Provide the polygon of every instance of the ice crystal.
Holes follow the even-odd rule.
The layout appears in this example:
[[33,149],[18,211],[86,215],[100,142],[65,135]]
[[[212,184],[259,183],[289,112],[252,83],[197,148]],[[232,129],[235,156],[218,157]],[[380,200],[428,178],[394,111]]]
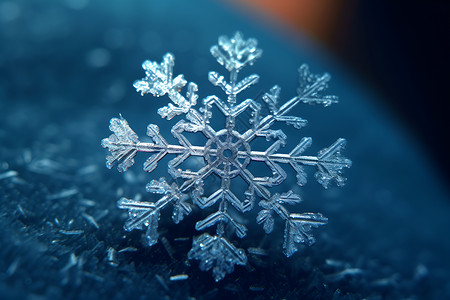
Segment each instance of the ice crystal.
[[[218,43],[209,50],[220,65],[224,66],[230,73],[230,80],[216,72],[210,72],[208,78],[213,85],[221,88],[226,95],[226,101],[214,95],[204,97],[202,107],[196,110],[198,86],[193,82],[187,83],[183,75],[173,76],[174,54],[165,54],[162,63],[145,61],[142,66],[147,76],[135,82],[134,86],[138,92],[159,97],[167,94],[172,102],[158,110],[161,117],[169,120],[178,115],[184,115],[184,119],[176,123],[170,130],[179,144],[169,144],[160,133],[157,125],[151,123],[147,128],[147,134],[153,142],[142,142],[123,117],[110,119],[110,129],[114,134],[102,140],[102,146],[110,151],[106,164],[109,169],[115,166],[122,173],[134,164],[134,158],[138,152],[148,152],[150,157],[144,163],[144,171],[152,172],[163,157],[169,154],[176,155],[168,164],[168,171],[173,180],[162,179],[149,181],[146,191],[162,196],[155,202],[141,201],[123,198],[118,201],[118,208],[128,210],[129,217],[124,227],[128,232],[134,229],[146,230],[145,235],[149,246],[158,242],[158,224],[161,210],[170,204],[173,208],[172,218],[175,223],[181,222],[192,210],[193,204],[202,209],[214,206],[214,212],[196,223],[196,230],[201,231],[216,225],[216,234],[204,233],[194,239],[188,258],[200,261],[200,268],[205,271],[212,269],[213,276],[217,282],[233,271],[235,265],[245,265],[248,261],[244,250],[238,248],[228,239],[233,232],[239,238],[246,236],[247,228],[236,220],[230,212],[230,205],[241,214],[256,208],[254,204],[258,201],[259,207],[256,222],[262,225],[266,233],[272,232],[274,227],[274,216],[278,215],[285,223],[283,250],[286,256],[290,257],[297,251],[299,242],[310,245],[315,242],[310,230],[327,223],[327,218],[318,213],[290,213],[285,206],[298,204],[303,200],[291,190],[281,194],[271,192],[271,187],[281,185],[288,176],[281,165],[290,165],[297,174],[297,184],[301,186],[306,183],[305,166],[316,166],[315,178],[326,189],[333,180],[340,187],[346,182],[341,169],[350,167],[351,161],[341,155],[346,142],[342,137],[329,147],[320,151],[317,156],[303,156],[304,151],[311,145],[312,139],[306,136],[288,153],[278,153],[279,149],[285,145],[287,137],[280,129],[274,130],[270,127],[276,122],[282,122],[299,129],[307,124],[307,120],[287,114],[300,102],[328,106],[337,102],[337,97],[325,94],[330,78],[329,74],[317,75],[311,73],[307,65],[302,65],[299,69],[300,77],[297,95],[284,103],[279,104],[280,88],[276,84],[259,100],[249,99],[238,102],[237,95],[259,81],[259,76],[255,74],[238,81],[239,70],[253,64],[262,54],[255,39],[246,39],[238,32],[232,37],[220,36]],[[252,161],[265,163],[272,173],[272,177],[259,177],[247,168]],[[224,128],[216,132],[212,126],[212,109],[215,105],[225,118]],[[205,165],[197,171],[192,171],[181,166],[189,157],[203,157]],[[246,110],[251,111],[250,128],[239,132],[235,120]],[[215,176],[220,179],[212,194],[205,196],[204,181],[208,176]],[[207,141],[203,146],[194,146],[184,133],[202,133]],[[236,177],[242,178],[248,189],[241,195],[236,195],[231,188]],[[266,138],[269,145],[265,151],[252,150],[251,143],[258,137]],[[262,103],[268,107],[268,113],[263,114]],[[186,97],[180,91],[187,85]]]

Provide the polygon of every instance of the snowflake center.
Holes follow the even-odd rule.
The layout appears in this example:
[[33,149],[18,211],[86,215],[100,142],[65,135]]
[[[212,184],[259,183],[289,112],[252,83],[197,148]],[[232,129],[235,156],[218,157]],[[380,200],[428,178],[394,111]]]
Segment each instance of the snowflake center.
[[239,133],[235,131],[222,130],[217,133],[217,139],[211,139],[206,143],[204,156],[208,164],[214,164],[218,160],[218,164],[214,169],[215,173],[222,177],[233,178],[240,174],[240,169],[246,168],[250,161],[250,155],[242,155],[238,152],[244,152],[249,154],[251,150],[249,144],[245,141],[244,141]]
[[222,155],[226,158],[232,158],[234,155],[233,151],[230,149],[228,148],[226,148],[222,150]]

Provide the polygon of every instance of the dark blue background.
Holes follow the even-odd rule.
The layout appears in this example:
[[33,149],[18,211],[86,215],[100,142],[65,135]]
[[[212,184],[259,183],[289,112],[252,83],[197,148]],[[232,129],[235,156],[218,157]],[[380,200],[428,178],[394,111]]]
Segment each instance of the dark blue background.
[[[136,1],[131,4],[120,1],[30,1],[0,2],[2,13],[0,32],[0,177],[13,174],[0,180],[0,221],[3,231],[0,237],[0,293],[3,298],[121,298],[125,296],[139,299],[168,297],[185,300],[189,295],[201,300],[231,296],[244,299],[269,297],[295,299],[299,297],[349,299],[372,298],[428,298],[441,299],[450,296],[448,253],[450,249],[448,235],[450,211],[447,190],[419,143],[381,103],[376,94],[344,67],[334,62],[325,52],[306,40],[283,35],[245,20],[244,16],[214,2],[162,1]],[[145,183],[164,174],[164,163],[152,174],[144,174],[139,163],[123,176],[104,167],[105,150],[100,147],[100,140],[109,135],[108,120],[121,112],[139,136],[144,136],[147,122],[159,124],[165,137],[173,124],[159,118],[155,111],[167,99],[138,96],[131,84],[143,75],[140,65],[144,59],[159,60],[168,50],[176,56],[176,72],[197,83],[201,98],[220,92],[207,81],[208,70],[224,71],[209,54],[209,49],[221,34],[231,35],[238,29],[247,37],[255,37],[264,51],[263,57],[249,71],[261,75],[260,83],[249,91],[248,97],[256,97],[278,83],[281,87],[284,100],[294,96],[297,84],[297,66],[306,61],[317,74],[327,71],[333,74],[329,92],[339,95],[341,102],[329,108],[301,105],[294,111],[310,122],[303,131],[288,132],[287,153],[303,135],[313,137],[312,155],[341,136],[348,139],[347,156],[353,160],[353,167],[345,172],[349,183],[341,189],[335,187],[324,191],[313,179],[313,170],[309,170],[309,184],[300,190],[305,202],[292,210],[320,212],[329,217],[329,224],[316,231],[317,243],[287,259],[281,254],[282,224],[278,224],[279,230],[267,237],[252,215],[248,217],[249,236],[238,242],[240,247],[264,246],[270,254],[266,257],[249,256],[249,267],[238,267],[220,283],[214,283],[209,273],[199,271],[197,262],[185,262],[192,241],[178,242],[174,238],[195,236],[194,224],[202,215],[198,210],[179,226],[172,225],[169,210],[161,218],[160,231],[171,246],[170,254],[160,242],[150,249],[143,246],[140,232],[126,233],[122,228],[126,215],[116,207],[117,198],[142,194],[144,199],[155,200],[144,191]],[[109,248],[120,249],[135,247],[138,251],[118,253],[118,266],[111,265],[106,254]],[[169,276],[188,273],[189,280],[170,283]],[[98,228],[88,221],[87,215],[96,219]],[[66,234],[74,230],[83,230],[80,234]]]

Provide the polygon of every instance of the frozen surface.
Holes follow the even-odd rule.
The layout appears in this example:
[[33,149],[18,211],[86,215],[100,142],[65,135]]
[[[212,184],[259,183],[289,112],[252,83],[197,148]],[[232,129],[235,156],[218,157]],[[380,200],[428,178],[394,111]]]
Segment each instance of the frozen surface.
[[[304,40],[294,44],[256,27],[238,15],[210,1],[201,2],[201,10],[185,1],[139,1],[133,6],[121,1],[13,1],[0,3],[0,202],[2,233],[0,237],[0,294],[3,299],[76,299],[171,298],[177,299],[252,298],[329,298],[342,299],[419,298],[444,299],[450,297],[448,254],[450,250],[448,235],[450,212],[447,192],[434,171],[426,163],[427,154],[419,151],[418,142],[410,139],[388,112],[378,106],[373,91],[368,90]],[[235,266],[233,272],[217,283],[211,276],[216,263],[187,259],[197,233],[194,222],[208,217],[195,209],[178,226],[173,223],[170,210],[162,211],[158,243],[149,248],[140,231],[123,232],[128,213],[117,208],[117,198],[126,197],[142,202],[151,195],[143,189],[151,179],[168,178],[167,165],[172,157],[163,158],[151,174],[131,169],[122,174],[104,168],[104,151],[97,142],[108,134],[107,122],[120,111],[141,139],[148,123],[167,122],[156,113],[164,98],[141,97],[131,86],[145,58],[162,58],[168,49],[176,56],[175,77],[181,73],[198,84],[201,95],[216,95],[221,89],[208,83],[207,72],[219,68],[206,49],[217,42],[217,35],[238,30],[258,38],[258,45],[265,53],[252,67],[242,69],[242,79],[255,73],[261,75],[258,84],[242,92],[243,99],[260,98],[277,82],[281,87],[279,99],[287,99],[296,91],[298,83],[295,68],[307,61],[314,73],[334,75],[329,90],[339,96],[339,105],[297,105],[290,114],[308,119],[309,125],[300,129],[288,124],[282,129],[286,136],[300,142],[303,136],[313,136],[314,142],[308,150],[318,154],[323,145],[332,145],[337,137],[346,137],[348,144],[345,154],[353,160],[353,167],[346,170],[347,184],[340,189],[332,185],[326,190],[310,176],[308,184],[298,189],[298,172],[289,167],[285,183],[304,200],[298,207],[302,211],[320,212],[328,218],[328,225],[315,231],[316,244],[312,247],[300,247],[298,253],[287,259],[282,253],[284,226],[276,217],[271,235],[263,233],[272,226],[254,222],[259,212],[248,218],[232,217],[249,229],[245,238],[228,237],[248,253],[245,267]],[[178,144],[170,132],[171,126],[159,126],[159,131],[169,144]],[[225,251],[227,244],[216,238],[205,251]],[[285,198],[288,190],[274,188],[273,194]],[[255,139],[252,149],[265,151],[263,138],[261,145]],[[267,106],[278,93],[275,89],[268,91]],[[185,166],[193,170],[199,161],[188,160]],[[220,110],[213,112],[214,122],[220,122]],[[204,272],[197,267],[203,263],[212,271]],[[248,167],[253,173],[260,167],[250,163]],[[178,122],[183,115],[176,115],[169,121]],[[146,163],[136,155],[136,164]],[[186,98],[187,83],[182,94]],[[198,146],[206,141],[200,137]],[[262,172],[258,176],[271,176]]]

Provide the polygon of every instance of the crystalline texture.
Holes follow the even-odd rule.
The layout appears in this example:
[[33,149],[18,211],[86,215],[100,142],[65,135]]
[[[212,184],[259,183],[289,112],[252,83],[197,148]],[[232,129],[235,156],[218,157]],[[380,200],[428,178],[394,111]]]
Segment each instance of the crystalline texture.
[[175,63],[175,59],[173,55],[168,52],[163,58],[163,62],[160,64],[146,60],[142,65],[142,66],[146,73],[146,77],[140,80],[135,81],[133,85],[136,89],[142,95],[150,93],[154,96],[159,97],[168,94],[169,98],[174,102],[175,106],[171,104],[168,105],[159,109],[158,113],[164,118],[170,119],[177,115],[188,112],[191,106],[196,104],[197,96],[195,93],[198,89],[195,83],[189,83],[185,99],[179,92],[186,84],[187,82],[181,74],[174,78],[173,77],[173,68]]
[[214,279],[217,281],[223,279],[226,274],[233,272],[235,264],[244,265],[247,263],[247,258],[243,249],[238,249],[223,237],[217,236],[211,236],[206,233],[194,239],[193,246],[188,255],[188,259],[193,259],[200,260],[200,268],[205,271],[212,269]]
[[[118,201],[118,208],[128,210],[129,218],[124,226],[125,230],[146,229],[146,238],[150,246],[158,242],[158,224],[161,210],[170,204],[173,208],[172,218],[175,223],[181,222],[192,210],[192,205],[212,211],[206,218],[197,222],[194,229],[202,231],[215,226],[217,234],[204,233],[195,238],[188,257],[200,261],[200,268],[205,271],[212,269],[214,280],[219,281],[234,270],[234,265],[244,265],[248,262],[245,251],[236,247],[228,238],[234,232],[238,238],[246,237],[247,227],[235,220],[229,212],[230,205],[240,213],[245,213],[255,208],[257,202],[260,209],[256,220],[268,235],[273,231],[275,215],[285,221],[283,249],[286,256],[291,256],[298,250],[297,244],[311,245],[315,241],[310,230],[327,223],[327,218],[318,213],[290,213],[285,205],[297,205],[303,200],[291,190],[281,194],[272,194],[270,188],[282,184],[287,176],[283,166],[288,165],[297,173],[297,184],[301,186],[307,183],[306,166],[316,167],[315,179],[326,189],[334,181],[339,187],[346,183],[341,171],[351,166],[351,161],[341,155],[346,142],[342,137],[329,147],[320,151],[317,156],[302,155],[312,143],[311,137],[305,137],[287,154],[278,151],[287,144],[287,137],[282,130],[274,130],[270,127],[276,122],[282,122],[299,129],[307,125],[307,121],[297,116],[289,115],[290,110],[300,102],[328,106],[337,102],[337,97],[325,94],[330,78],[329,74],[317,75],[310,73],[307,64],[299,67],[300,79],[296,97],[280,104],[280,87],[275,85],[259,100],[250,99],[238,101],[239,94],[258,82],[259,75],[250,75],[238,81],[238,74],[241,69],[254,63],[262,54],[255,39],[245,40],[239,32],[231,38],[220,36],[218,45],[211,47],[211,53],[218,63],[226,68],[230,74],[229,80],[217,72],[210,72],[208,78],[211,83],[221,89],[227,97],[226,102],[214,94],[204,98],[202,107],[196,109],[198,87],[194,82],[187,83],[182,74],[173,78],[174,58],[173,54],[166,54],[161,64],[147,60],[142,65],[147,77],[133,83],[136,90],[143,95],[149,93],[157,97],[167,95],[172,102],[158,110],[160,116],[169,120],[175,116],[184,114],[185,118],[175,124],[171,131],[179,144],[169,144],[160,133],[158,126],[154,124],[147,125],[147,134],[153,142],[141,142],[124,118],[112,118],[110,124],[111,136],[102,141],[102,145],[110,151],[106,164],[109,169],[116,166],[122,173],[134,164],[134,158],[138,152],[146,152],[150,155],[144,164],[144,171],[152,172],[163,157],[170,154],[175,156],[168,164],[168,171],[174,180],[171,184],[164,178],[153,180],[146,187],[148,192],[162,195],[156,202],[139,201],[123,198]],[[260,177],[250,172],[247,167],[251,161],[263,162],[270,170],[273,176]],[[237,130],[235,121],[246,109],[251,112],[251,127],[242,133]],[[196,171],[181,168],[181,164],[191,157],[203,157],[206,165]],[[213,105],[226,117],[222,130],[216,131],[211,126]],[[232,192],[231,187],[236,177],[243,179],[247,186],[244,197],[239,197]],[[204,195],[204,180],[210,176],[218,177],[220,182],[211,195]],[[207,140],[203,146],[193,146],[184,133],[201,133]],[[268,144],[266,151],[252,150],[252,141],[258,137],[264,137]],[[269,114],[263,114],[262,105],[268,105]],[[179,92],[187,84],[186,97]]]

